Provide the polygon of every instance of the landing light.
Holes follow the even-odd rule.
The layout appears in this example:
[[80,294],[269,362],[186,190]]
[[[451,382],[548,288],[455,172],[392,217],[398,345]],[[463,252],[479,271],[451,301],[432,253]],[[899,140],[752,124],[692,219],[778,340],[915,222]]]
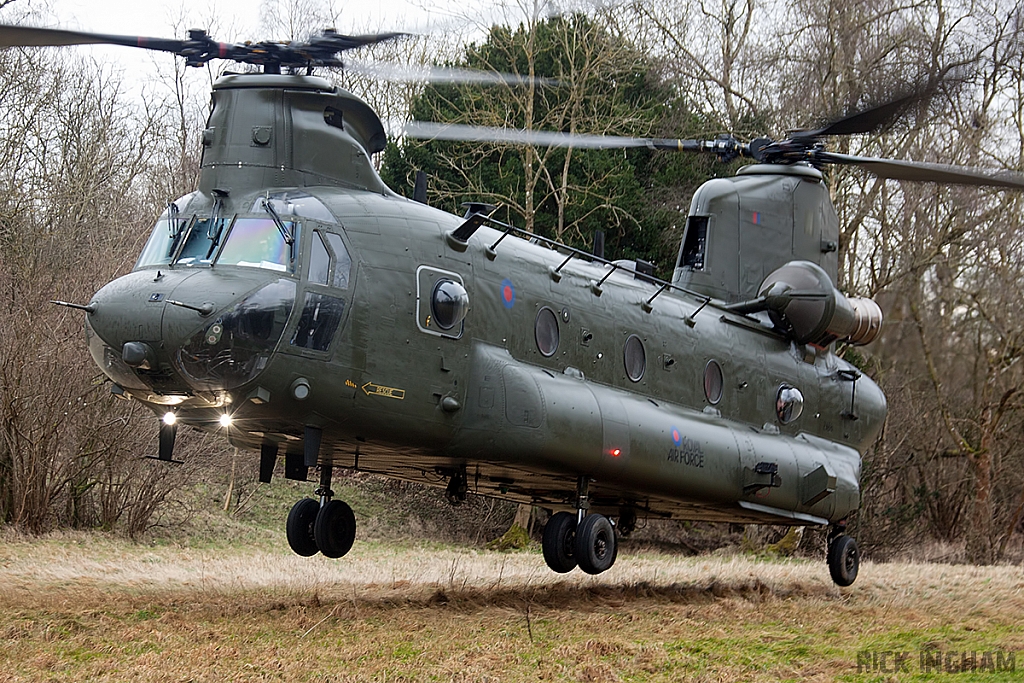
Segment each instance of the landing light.
[[168,426],[172,426],[176,424],[176,414],[172,412],[168,412],[163,415],[162,420],[163,423]]
[[225,413],[220,415],[219,422],[220,426],[225,428],[230,427],[232,423],[232,419],[231,415]]

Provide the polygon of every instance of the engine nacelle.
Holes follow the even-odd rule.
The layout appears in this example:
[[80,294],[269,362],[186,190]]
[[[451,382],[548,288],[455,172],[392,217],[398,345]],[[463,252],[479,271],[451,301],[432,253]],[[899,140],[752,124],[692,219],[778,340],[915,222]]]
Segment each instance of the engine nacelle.
[[881,328],[882,312],[877,303],[868,298],[849,298],[835,288],[825,270],[816,264],[806,261],[792,261],[769,274],[759,289],[758,295],[766,300],[766,307],[773,322],[786,331],[798,342],[826,346],[834,341],[840,340],[859,345],[868,344],[876,338]]

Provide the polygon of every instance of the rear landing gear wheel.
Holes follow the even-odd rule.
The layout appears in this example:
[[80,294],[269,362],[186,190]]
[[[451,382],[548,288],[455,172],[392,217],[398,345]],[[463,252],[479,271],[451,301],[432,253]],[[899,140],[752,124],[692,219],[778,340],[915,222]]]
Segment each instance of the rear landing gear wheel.
[[314,535],[316,543],[320,550],[326,557],[339,558],[345,555],[352,547],[356,531],[356,522],[353,511],[347,504],[339,500],[331,500],[321,507],[314,525]]
[[594,575],[607,571],[614,563],[617,556],[617,544],[614,526],[607,517],[597,514],[590,514],[585,517],[578,527],[576,533],[575,553],[578,564],[584,572]]
[[566,512],[558,512],[551,517],[544,530],[542,544],[544,558],[549,568],[558,573],[567,573],[576,567],[575,549],[577,522],[576,515]]
[[856,542],[851,536],[843,534],[832,539],[828,546],[827,561],[832,579],[838,585],[844,587],[850,586],[856,579],[859,567],[859,553]]
[[319,550],[314,534],[314,527],[320,508],[318,501],[308,498],[304,498],[296,503],[290,510],[286,524],[286,534],[289,545],[297,555],[308,557],[317,554]]

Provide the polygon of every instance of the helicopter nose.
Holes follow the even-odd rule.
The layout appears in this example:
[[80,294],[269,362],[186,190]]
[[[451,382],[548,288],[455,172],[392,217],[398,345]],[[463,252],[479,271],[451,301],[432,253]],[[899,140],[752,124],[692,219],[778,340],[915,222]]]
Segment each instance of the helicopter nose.
[[95,308],[87,317],[86,334],[90,351],[97,365],[115,382],[123,388],[164,393],[186,392],[189,388],[183,378],[175,371],[168,355],[162,328],[168,296],[197,273],[193,272],[168,272],[138,271],[119,278],[107,284],[94,295],[91,304]]
[[176,347],[176,363],[190,387],[198,391],[232,390],[255,378],[267,365],[273,352],[282,336],[295,301],[296,286],[294,281],[282,278],[268,282],[229,307],[222,307],[217,315],[208,317],[208,321],[197,329],[193,321],[187,326],[178,326],[167,314],[164,321],[164,339],[182,339]]
[[264,368],[283,331],[295,300],[295,282],[260,272],[217,273],[210,270],[170,271],[153,276],[153,270],[132,273],[107,284],[92,298],[96,310],[88,316],[87,334],[93,358],[108,376],[124,388],[147,389],[162,394],[230,390],[251,379]]

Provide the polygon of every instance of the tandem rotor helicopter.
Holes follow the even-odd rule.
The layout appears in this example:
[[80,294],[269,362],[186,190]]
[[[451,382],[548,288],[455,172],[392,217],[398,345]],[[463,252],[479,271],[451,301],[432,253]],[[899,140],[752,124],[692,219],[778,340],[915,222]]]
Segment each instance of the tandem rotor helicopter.
[[423,124],[411,135],[586,146],[645,146],[753,159],[736,176],[708,181],[693,196],[672,281],[657,280],[643,262],[608,261],[493,220],[488,205],[473,203],[461,218],[398,195],[381,182],[370,157],[385,148],[385,128],[367,103],[309,71],[314,67],[342,67],[339,53],[402,35],[345,36],[329,30],[303,43],[219,44],[199,30],[178,41],[0,25],[0,47],[114,44],[175,53],[193,67],[221,58],[261,66],[262,73],[227,74],[215,81],[197,191],[168,204],[132,272],[103,286],[87,305],[56,302],[85,310],[87,347],[119,396],[140,402],[159,416],[159,458],[170,461],[179,424],[226,435],[233,445],[260,453],[260,481],[269,482],[282,453],[286,478],[304,480],[318,467],[316,497],[297,501],[286,521],[288,543],[297,554],[342,557],[357,534],[353,510],[330,491],[334,467],[446,487],[447,498],[457,504],[470,492],[541,506],[554,512],[543,532],[543,559],[556,572],[604,573],[616,562],[617,542],[643,517],[828,527],[827,564],[835,584],[849,586],[858,575],[859,553],[845,521],[859,507],[861,455],[876,439],[886,414],[886,399],[876,384],[834,353],[836,341],[867,345],[879,334],[883,315],[873,300],[847,297],[836,289],[839,224],[819,167],[829,164],[854,164],[883,178],[1024,188],[1024,175],[829,153],[822,138],[868,132],[897,117],[905,102],[890,103],[780,141],[603,139]]

